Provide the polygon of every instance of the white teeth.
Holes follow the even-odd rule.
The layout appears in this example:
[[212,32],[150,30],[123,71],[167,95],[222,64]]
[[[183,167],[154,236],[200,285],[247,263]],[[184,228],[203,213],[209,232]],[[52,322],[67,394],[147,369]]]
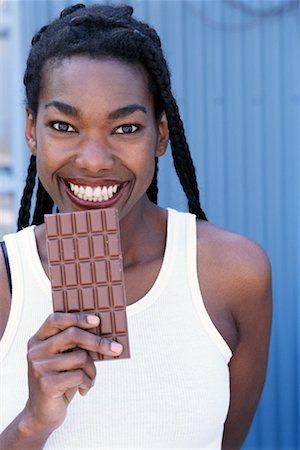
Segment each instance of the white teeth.
[[88,185],[85,189],[85,195],[88,197],[92,197],[93,193],[93,189],[89,186]]
[[102,194],[100,186],[97,186],[94,190],[94,201],[102,201]]
[[98,186],[94,188],[90,186],[75,185],[75,184],[69,182],[70,188],[77,197],[86,201],[95,202],[99,202],[106,201],[111,198],[117,192],[119,185],[118,184],[109,186]]
[[107,201],[109,197],[108,196],[108,191],[106,186],[105,185],[102,189],[102,194],[105,201]]

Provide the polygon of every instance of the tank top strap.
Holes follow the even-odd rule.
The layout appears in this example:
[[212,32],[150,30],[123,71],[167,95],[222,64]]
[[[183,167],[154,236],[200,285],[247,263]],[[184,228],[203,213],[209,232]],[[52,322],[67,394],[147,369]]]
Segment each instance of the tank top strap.
[[[187,253],[186,264],[187,273],[193,301],[198,315],[201,320],[203,326],[210,337],[222,353],[227,363],[228,363],[232,355],[231,350],[227,343],[214,324],[206,308],[201,290],[201,281],[198,277],[198,271],[197,264],[198,266],[197,225],[196,215],[186,214],[186,233],[185,237]],[[201,253],[199,257],[201,258]]]

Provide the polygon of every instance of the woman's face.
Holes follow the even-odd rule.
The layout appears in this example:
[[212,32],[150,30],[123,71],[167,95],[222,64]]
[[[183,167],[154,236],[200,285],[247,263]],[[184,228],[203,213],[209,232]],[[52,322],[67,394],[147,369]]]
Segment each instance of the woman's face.
[[117,207],[121,219],[134,207],[142,206],[147,198],[145,193],[151,182],[154,172],[154,159],[165,152],[168,135],[167,123],[164,114],[158,122],[155,118],[153,97],[148,88],[148,78],[144,68],[111,59],[93,59],[83,56],[75,56],[54,64],[49,64],[45,67],[36,121],[27,110],[26,135],[27,141],[32,153],[37,156],[37,166],[40,180],[45,188],[59,208],[60,212],[65,212],[97,208]]

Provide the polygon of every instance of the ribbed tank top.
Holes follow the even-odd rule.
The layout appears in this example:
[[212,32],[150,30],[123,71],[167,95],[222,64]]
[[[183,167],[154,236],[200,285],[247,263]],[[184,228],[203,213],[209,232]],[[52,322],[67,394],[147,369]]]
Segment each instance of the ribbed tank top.
[[[77,394],[69,405],[67,417],[63,425],[50,436],[44,448],[48,450],[81,449],[220,449],[224,423],[229,407],[229,372],[228,365],[231,355],[230,349],[215,327],[204,306],[197,277],[196,230],[195,216],[169,209],[166,248],[161,268],[156,280],[145,296],[127,308],[131,355],[130,359],[97,362],[96,384],[84,398]],[[43,270],[38,254],[33,227],[29,227],[17,233],[5,236],[11,268],[13,286],[12,303],[8,324],[0,345],[1,369],[1,430],[6,427],[23,408],[28,397],[26,351],[28,340],[52,311],[52,304],[49,280]]]

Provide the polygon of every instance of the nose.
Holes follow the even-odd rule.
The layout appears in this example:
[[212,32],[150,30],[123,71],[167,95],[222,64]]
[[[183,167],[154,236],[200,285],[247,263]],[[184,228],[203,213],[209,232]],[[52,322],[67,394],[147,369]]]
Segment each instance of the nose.
[[76,164],[78,168],[87,170],[92,173],[96,173],[102,170],[109,169],[113,167],[115,160],[113,153],[108,144],[108,142],[97,139],[89,139],[82,143],[76,157]]

